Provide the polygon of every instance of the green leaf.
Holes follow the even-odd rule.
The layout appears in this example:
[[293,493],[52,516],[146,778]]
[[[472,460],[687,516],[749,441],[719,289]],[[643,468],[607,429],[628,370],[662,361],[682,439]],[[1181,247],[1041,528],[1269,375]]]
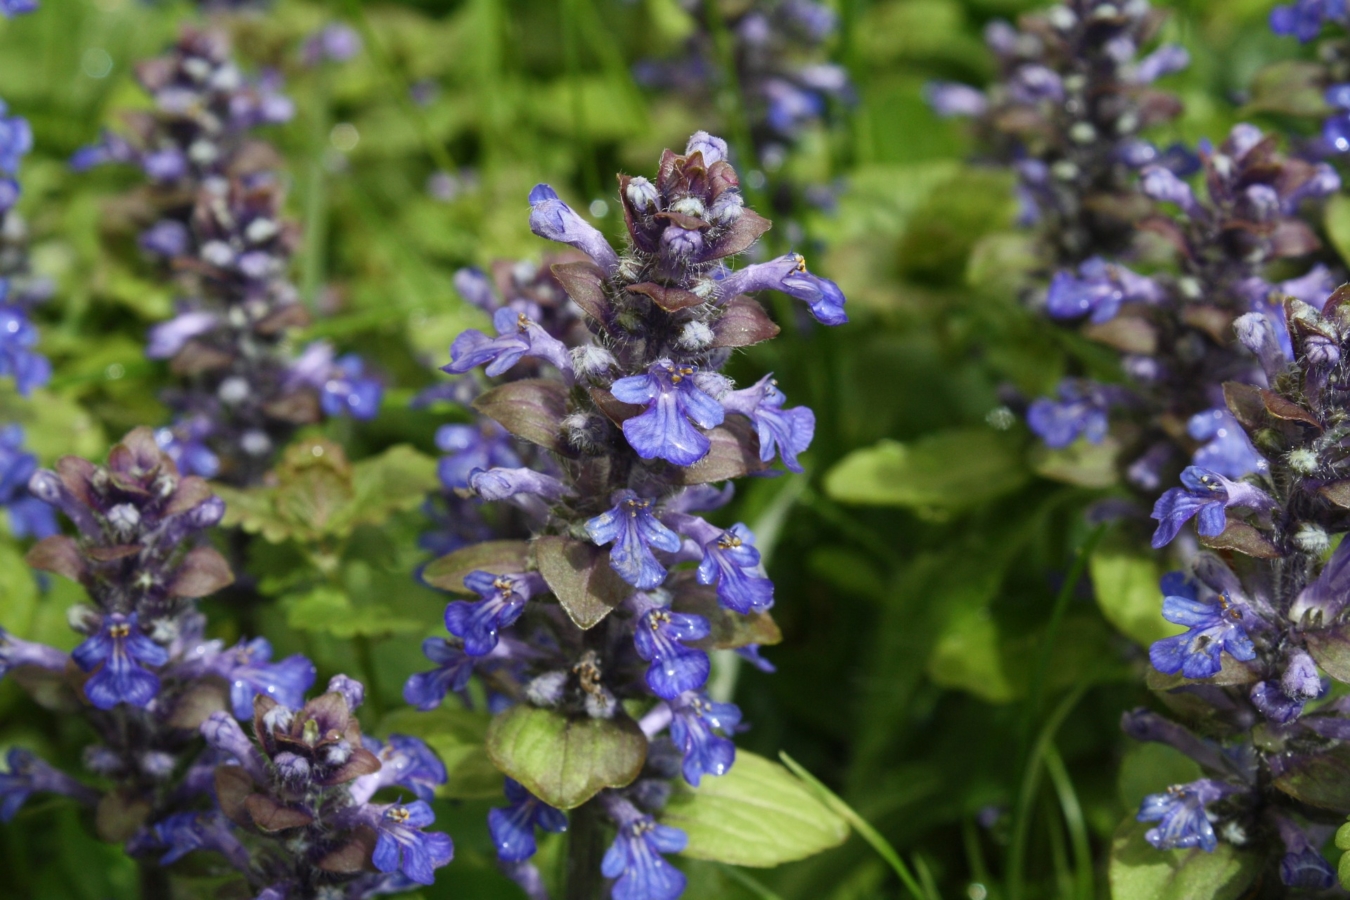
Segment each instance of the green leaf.
[[1021,462],[1017,440],[985,428],[966,428],[934,433],[908,444],[884,440],[872,447],[854,451],[837,464],[825,477],[825,489],[833,499],[852,503],[958,511],[983,504],[1023,486],[1029,474]]
[[1117,792],[1124,807],[1135,811],[1145,796],[1162,791],[1171,785],[1188,783],[1202,777],[1202,771],[1196,762],[1171,746],[1155,742],[1133,743],[1126,748],[1117,780]]
[[1086,488],[1104,488],[1115,484],[1118,479],[1117,458],[1121,450],[1120,442],[1109,435],[1097,444],[1081,438],[1066,448],[1054,449],[1038,444],[1030,454],[1031,465],[1036,474],[1051,480]]
[[285,598],[282,602],[289,626],[298,630],[327,633],[342,639],[363,636],[416,633],[424,630],[425,624],[417,619],[397,617],[383,604],[355,606],[346,592],[327,586],[320,586],[306,593]]
[[395,445],[376,457],[358,462],[353,469],[354,496],[351,508],[346,514],[352,524],[382,524],[395,512],[416,509],[423,501],[427,493],[437,488],[436,461],[407,445]]
[[423,580],[428,584],[444,590],[465,594],[473,593],[463,584],[464,577],[473,571],[482,570],[496,575],[518,573],[527,571],[530,545],[525,541],[505,540],[501,541],[487,541],[462,548],[435,560],[427,565],[423,572]]
[[7,543],[0,543],[0,622],[6,630],[22,638],[31,638],[30,631],[36,611],[38,594],[32,571],[16,548]]
[[1350,812],[1350,746],[1336,745],[1322,751],[1306,755],[1302,754],[1291,757],[1280,775],[1274,779],[1274,786],[1286,794],[1312,806],[1345,814]]
[[51,464],[61,456],[69,454],[99,459],[109,446],[105,436],[93,417],[74,401],[48,390],[37,390],[28,398],[20,397],[9,381],[0,384],[0,421],[19,424],[24,428],[24,448],[35,454],[43,464]]
[[660,816],[662,822],[683,829],[689,839],[684,856],[745,866],[768,867],[810,856],[844,842],[849,832],[847,824],[783,766],[743,750],[737,750],[734,764],[726,774],[717,777],[705,776],[696,789],[681,782]]
[[571,809],[581,805],[606,787],[625,787],[636,779],[646,759],[647,739],[635,722],[621,713],[613,719],[573,718],[551,710],[519,705],[496,717],[489,728],[487,736],[487,753],[498,769],[521,784],[546,803],[560,809]]
[[1239,850],[1229,843],[1221,842],[1213,854],[1200,849],[1159,851],[1146,842],[1143,834],[1156,823],[1138,822],[1131,816],[1120,825],[1114,836],[1109,873],[1112,897],[1130,900],[1237,900],[1260,872],[1262,861],[1260,856]]
[[575,625],[585,631],[598,624],[633,593],[633,588],[611,568],[609,550],[588,543],[559,536],[544,536],[535,541],[534,547],[539,571]]
[[1350,198],[1342,194],[1337,194],[1328,199],[1324,209],[1324,223],[1329,238],[1343,261],[1350,261]]
[[1132,553],[1122,548],[1103,548],[1096,551],[1089,561],[1089,571],[1098,605],[1106,619],[1120,631],[1141,645],[1148,646],[1156,641],[1182,632],[1185,628],[1168,622],[1161,616],[1162,595],[1158,585],[1160,576],[1156,560],[1150,556]]

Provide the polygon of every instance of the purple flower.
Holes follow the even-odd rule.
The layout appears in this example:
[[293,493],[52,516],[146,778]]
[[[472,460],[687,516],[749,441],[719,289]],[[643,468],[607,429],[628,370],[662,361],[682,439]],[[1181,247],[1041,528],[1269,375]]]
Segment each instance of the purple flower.
[[1271,30],[1277,35],[1294,36],[1304,44],[1318,36],[1324,22],[1344,19],[1346,12],[1345,0],[1297,0],[1293,4],[1278,6],[1271,11],[1269,22]]
[[1177,205],[1191,218],[1203,218],[1206,214],[1204,209],[1199,203],[1190,187],[1168,168],[1155,165],[1142,170],[1140,178],[1140,188],[1145,195],[1155,200]]
[[151,831],[154,841],[164,853],[159,860],[160,865],[169,866],[189,853],[201,850],[214,850],[222,853],[237,867],[246,870],[249,864],[249,854],[234,834],[228,821],[219,811],[205,812],[182,812],[171,815],[153,825]]
[[386,873],[398,871],[418,884],[429,885],[435,883],[434,869],[446,865],[453,858],[453,845],[449,836],[438,832],[424,833],[420,829],[434,822],[434,815],[426,802],[419,800],[407,805],[393,804],[383,810],[376,826],[377,840],[372,859],[376,869]]
[[473,673],[473,658],[443,639],[432,637],[423,642],[422,649],[425,656],[438,665],[437,669],[412,675],[405,684],[403,694],[405,701],[423,711],[439,707],[448,691],[463,692]]
[[792,253],[764,263],[752,264],[725,276],[718,284],[718,296],[724,300],[745,292],[770,289],[781,291],[796,299],[806,302],[813,317],[824,325],[839,325],[848,321],[844,308],[846,298],[834,282],[814,275],[807,271],[806,261],[800,254]]
[[586,222],[558,197],[557,193],[548,184],[538,184],[531,191],[528,198],[531,208],[529,220],[531,231],[538,236],[572,246],[588,255],[608,274],[612,275],[618,267],[618,256],[601,233],[593,226]]
[[146,356],[151,359],[169,359],[178,354],[189,341],[216,328],[220,318],[214,313],[200,310],[183,312],[169,320],[154,326],[149,330]]
[[611,393],[622,402],[647,406],[645,412],[624,421],[622,430],[628,442],[643,460],[659,458],[678,466],[690,466],[702,459],[710,448],[710,440],[693,426],[711,429],[724,421],[723,407],[695,383],[696,366],[677,366],[669,360],[659,360],[649,368],[647,374],[631,376],[617,380],[611,386]]
[[568,825],[566,815],[535,797],[519,783],[508,777],[505,781],[505,794],[510,805],[506,808],[492,808],[488,814],[488,825],[499,859],[506,862],[521,862],[533,856],[537,848],[534,829],[540,827],[555,833],[564,832]]
[[671,553],[677,552],[681,545],[679,536],[659,522],[651,512],[650,501],[639,499],[632,490],[620,490],[613,495],[614,506],[609,511],[586,522],[586,529],[593,543],[597,545],[613,544],[610,560],[611,567],[630,584],[643,591],[659,586],[665,580],[666,570],[652,554],[652,548]]
[[494,501],[505,500],[522,495],[538,497],[555,502],[575,492],[556,477],[523,468],[494,468],[486,470],[476,469],[471,472],[468,479],[468,487],[485,500]]
[[683,873],[667,862],[660,854],[681,852],[687,844],[687,836],[678,829],[656,823],[652,817],[637,815],[620,825],[614,842],[604,856],[601,869],[604,877],[616,879],[611,892],[612,900],[676,900],[684,890],[686,879]]
[[1232,481],[1213,471],[1195,466],[1184,469],[1180,477],[1184,487],[1168,489],[1156,502],[1151,517],[1160,522],[1152,538],[1152,547],[1159,549],[1172,541],[1186,521],[1198,516],[1198,533],[1205,537],[1218,537],[1227,527],[1226,509],[1234,507],[1249,508],[1266,512],[1274,508],[1275,502],[1261,489],[1240,481]]
[[1193,585],[1180,579],[1164,579],[1163,589],[1173,592],[1164,598],[1162,614],[1167,621],[1188,627],[1185,633],[1159,640],[1150,647],[1150,660],[1157,670],[1165,674],[1181,673],[1186,678],[1199,679],[1213,676],[1222,669],[1221,654],[1224,650],[1240,662],[1255,659],[1256,650],[1242,623],[1251,612],[1244,612],[1245,604],[1235,603],[1227,593],[1218,594],[1212,602],[1201,601]]
[[744,415],[755,425],[759,441],[761,461],[770,462],[776,453],[781,453],[784,465],[791,471],[801,473],[803,469],[796,456],[808,448],[814,436],[815,414],[807,407],[782,408],[787,399],[770,372],[751,387],[728,393],[720,401],[725,411]]
[[930,81],[923,86],[923,96],[926,103],[940,118],[968,117],[972,118],[982,116],[988,109],[988,101],[984,92],[967,85],[953,82],[937,81]]
[[36,0],[0,0],[0,11],[7,17],[13,17],[17,15],[26,14],[35,11],[38,7]]
[[341,63],[350,60],[361,51],[362,42],[358,34],[350,27],[341,23],[329,23],[307,36],[302,45],[301,54],[304,64],[311,67],[326,62]]
[[1145,839],[1156,848],[1166,850],[1199,847],[1211,853],[1217,848],[1217,838],[1206,812],[1205,806],[1237,791],[1235,787],[1209,779],[1203,779],[1187,784],[1170,786],[1165,793],[1152,794],[1144,798],[1137,816],[1138,822],[1159,821],[1158,825],[1145,832]]
[[1100,443],[1106,436],[1109,424],[1107,411],[1112,398],[1108,388],[1086,381],[1066,379],[1058,387],[1059,401],[1039,397],[1030,406],[1027,413],[1027,423],[1031,430],[1040,437],[1049,448],[1058,449],[1069,446],[1081,435],[1090,443]]
[[710,669],[709,658],[704,651],[684,645],[686,641],[696,641],[707,637],[710,633],[709,622],[702,616],[672,612],[665,609],[653,609],[641,617],[634,632],[634,643],[640,657],[651,663],[645,675],[646,683],[657,696],[670,701],[684,692],[695,690],[703,686],[707,680]]
[[716,584],[718,598],[722,605],[744,615],[769,608],[773,605],[773,582],[765,575],[758,550],[754,546],[755,535],[743,523],[737,523],[732,528],[717,535],[703,544],[703,556],[697,571],[698,582],[705,585]]
[[38,342],[38,330],[28,318],[26,309],[16,304],[0,304],[0,377],[12,376],[20,394],[26,397],[35,389],[46,384],[51,377],[51,366],[47,359],[31,350]]
[[207,446],[206,441],[212,434],[215,427],[209,419],[198,415],[178,421],[171,427],[157,429],[155,433],[156,444],[174,461],[181,474],[213,478],[220,472],[220,458]]
[[1189,54],[1184,47],[1174,44],[1167,44],[1159,47],[1137,63],[1130,74],[1130,80],[1136,84],[1149,84],[1160,78],[1184,70],[1190,63]]
[[16,637],[0,626],[0,678],[13,669],[25,666],[34,666],[56,672],[65,670],[67,655],[58,649],[39,643],[27,641]]
[[761,655],[761,644],[748,644],[735,649],[736,654],[759,670],[766,673],[773,673],[777,671],[775,665]]
[[1290,887],[1314,891],[1324,891],[1336,886],[1336,873],[1321,854],[1316,843],[1310,839],[1308,833],[1286,816],[1278,815],[1274,820],[1286,853],[1280,864],[1281,882]]
[[1091,257],[1079,266],[1077,277],[1068,271],[1060,271],[1053,278],[1047,296],[1047,309],[1052,317],[1068,319],[1088,315],[1093,323],[1103,323],[1115,317],[1123,302],[1138,302],[1157,303],[1163,299],[1162,289],[1153,279],[1139,275],[1120,265],[1106,262],[1099,257]]
[[323,383],[320,395],[321,406],[325,415],[332,417],[348,415],[357,420],[371,420],[377,414],[383,394],[383,386],[375,379],[364,376],[364,361],[356,354],[347,354],[337,360],[327,379]]
[[7,509],[11,533],[19,540],[30,536],[41,539],[57,533],[58,529],[54,509],[30,494],[27,487],[29,479],[37,469],[36,457],[22,450],[24,436],[22,428],[17,425],[0,426],[0,508]]
[[145,707],[158,693],[160,685],[159,677],[142,666],[161,666],[168,662],[168,651],[140,631],[136,613],[126,615],[112,613],[105,616],[98,632],[88,638],[72,651],[71,656],[85,672],[97,670],[84,686],[85,695],[95,707],[106,710],[124,702],[137,707]]
[[237,719],[248,720],[253,716],[254,698],[260,694],[270,697],[285,707],[297,708],[303,705],[306,693],[313,684],[316,676],[315,666],[302,654],[294,654],[276,663],[271,663],[272,647],[266,639],[260,637],[237,645],[221,653],[208,663],[208,670],[220,676],[229,684],[232,709]]
[[479,594],[482,599],[478,602],[454,601],[447,606],[444,617],[447,630],[464,641],[464,651],[471,656],[482,656],[490,653],[497,643],[499,630],[510,625],[519,617],[527,600],[543,587],[542,579],[535,573],[499,575],[477,570],[465,576],[464,585]]
[[432,802],[437,786],[446,783],[447,771],[435,753],[420,739],[403,735],[391,734],[386,745],[370,737],[362,737],[366,749],[375,754],[381,764],[379,771],[359,777],[350,788],[356,802],[365,802],[380,789],[397,785],[410,789],[421,801]]
[[138,239],[138,245],[148,254],[168,259],[184,255],[189,251],[191,238],[189,230],[183,222],[167,219],[158,222],[141,233]]
[[543,359],[559,369],[570,382],[574,373],[570,354],[565,345],[526,315],[509,306],[498,308],[492,318],[499,336],[494,339],[475,329],[466,330],[455,339],[450,348],[452,363],[442,368],[450,374],[463,374],[480,365],[486,365],[485,373],[492,377],[502,375],[513,367],[524,357]]
[[0,822],[10,822],[31,794],[38,792],[57,793],[73,797],[82,802],[91,804],[97,800],[99,795],[64,773],[54,768],[27,750],[16,747],[9,750],[6,756],[8,772],[0,772]]
[[435,436],[436,446],[447,455],[440,460],[438,466],[438,478],[447,489],[464,488],[469,486],[468,479],[475,470],[488,470],[495,467],[518,468],[522,465],[511,436],[495,423],[486,422],[480,426],[468,425],[445,425],[440,427]]
[[732,766],[735,756],[735,745],[728,738],[715,734],[713,728],[730,734],[740,722],[741,713],[734,704],[713,702],[704,695],[690,691],[671,702],[672,716],[670,727],[671,738],[684,755],[683,772],[686,781],[697,787],[703,774],[721,776]]
[[[8,111],[6,104],[0,100],[0,170],[9,175],[15,175],[18,170],[21,158],[31,151],[33,144],[32,132],[27,120],[21,117],[5,115]],[[11,5],[15,0],[7,0]]]
[[1188,423],[1188,432],[1193,439],[1207,442],[1194,453],[1192,461],[1195,466],[1212,471],[1229,478],[1238,479],[1249,474],[1269,472],[1269,464],[1256,450],[1247,435],[1233,416],[1225,409],[1215,408],[1192,416]]

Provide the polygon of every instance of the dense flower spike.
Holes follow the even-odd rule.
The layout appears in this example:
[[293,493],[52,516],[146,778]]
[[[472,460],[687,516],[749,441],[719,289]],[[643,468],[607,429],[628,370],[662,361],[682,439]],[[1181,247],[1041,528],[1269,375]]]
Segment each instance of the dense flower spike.
[[[467,698],[470,678],[479,675],[494,713],[525,705],[559,718],[600,720],[618,729],[645,704],[640,730],[653,749],[635,783],[583,801],[571,823],[588,841],[607,815],[620,832],[602,868],[618,900],[669,900],[683,890],[684,877],[658,855],[683,847],[683,838],[642,811],[656,812],[681,768],[690,783],[726,773],[734,763],[738,710],[703,696],[713,649],[757,649],[731,623],[749,615],[771,636],[773,589],[749,528],[718,528],[695,515],[726,503],[731,491],[710,484],[767,470],[776,457],[798,472],[816,426],[811,410],[792,406],[770,376],[740,390],[720,371],[733,349],[771,338],[778,330],[749,291],[775,289],[805,300],[823,323],[844,321],[842,294],[834,284],[809,273],[798,254],[733,270],[726,261],[749,248],[770,224],[744,205],[724,141],[700,131],[681,154],[665,151],[655,179],[620,175],[619,192],[629,239],[622,254],[545,184],[529,194],[533,232],[578,250],[556,260],[547,278],[532,266],[498,266],[492,278],[473,269],[460,272],[455,285],[468,301],[493,314],[498,337],[468,331],[453,342],[448,372],[461,378],[433,395],[470,402],[486,417],[479,425],[445,425],[439,434],[444,508],[475,526],[444,535],[452,553],[422,570],[428,584],[480,599],[449,602],[444,617],[451,640],[430,638],[422,650],[437,667],[407,680],[404,698],[422,710],[436,708],[451,690]],[[503,870],[534,897],[540,896],[540,874],[528,861],[535,851],[535,827],[559,831],[566,821],[555,807],[577,805],[507,781],[508,807],[492,811],[489,822]],[[468,373],[480,365],[492,382],[485,386]],[[474,500],[495,502],[489,511],[466,505]]]
[[78,152],[71,163],[77,169],[110,162],[138,165],[149,181],[147,218],[139,242],[148,257],[173,279],[182,297],[176,317],[151,329],[147,356],[168,360],[182,381],[163,398],[175,412],[175,424],[163,432],[161,442],[187,471],[240,484],[256,483],[295,427],[317,421],[321,415],[370,419],[377,413],[383,389],[354,355],[337,358],[329,345],[318,342],[293,359],[287,335],[309,318],[286,271],[299,239],[298,227],[282,219],[283,181],[273,149],[252,136],[255,128],[289,121],[294,109],[272,74],[250,79],[237,68],[224,35],[187,29],[170,53],[137,67],[138,81],[153,101],[151,110],[130,117],[130,135],[105,134],[99,143]]
[[[1049,254],[1061,265],[1080,265],[1101,254],[1118,253],[1130,240],[1130,228],[1142,211],[1129,186],[1134,173],[1148,164],[1186,165],[1141,136],[1150,128],[1170,121],[1182,111],[1176,96],[1153,88],[1151,83],[1188,65],[1186,51],[1168,44],[1141,58],[1139,54],[1154,38],[1163,16],[1147,2],[1116,3],[1109,0],[1071,0],[1046,11],[1021,17],[1017,28],[998,20],[986,27],[985,40],[999,67],[999,80],[983,94],[962,84],[934,83],[927,90],[928,102],[941,117],[972,116],[990,151],[1017,171],[1023,222],[1036,224]],[[1090,271],[1079,275],[1101,283]],[[1081,313],[1076,300],[1069,308]]]

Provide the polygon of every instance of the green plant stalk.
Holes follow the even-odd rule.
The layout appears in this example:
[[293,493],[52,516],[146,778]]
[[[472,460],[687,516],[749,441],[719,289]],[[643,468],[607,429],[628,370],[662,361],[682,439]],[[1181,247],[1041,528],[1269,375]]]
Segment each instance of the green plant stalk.
[[717,863],[717,868],[723,875],[757,896],[762,900],[784,900],[779,895],[744,871],[732,865]]
[[602,838],[602,826],[600,810],[594,799],[571,811],[569,818],[563,900],[601,900],[604,883],[600,868],[605,849]]
[[1014,809],[1014,824],[1011,838],[1007,871],[1007,895],[1010,900],[1022,900],[1026,849],[1030,819],[1036,795],[1039,788],[1042,763],[1060,725],[1085,694],[1090,684],[1081,684],[1064,698],[1048,718],[1041,731],[1023,770],[1022,780]]
[[930,900],[901,857],[880,833],[847,804],[784,751],[780,751],[779,756],[783,763],[799,778],[815,791],[823,802],[850,825],[892,869],[915,900]]
[[1103,524],[1094,529],[1080,548],[1056,599],[1044,636],[1039,657],[1029,686],[1026,706],[1019,735],[1018,748],[1019,768],[1025,761],[1026,745],[1038,715],[1052,651],[1074,590],[1085,571],[1092,553],[1106,532],[1107,525]]
[[312,109],[313,123],[311,136],[312,146],[306,181],[305,242],[302,259],[301,296],[311,313],[316,312],[326,266],[326,246],[328,227],[328,180],[324,163],[331,124],[330,95],[328,81],[321,70],[314,80]]
[[1072,895],[1080,900],[1091,900],[1095,896],[1094,873],[1089,836],[1082,809],[1071,779],[1057,748],[1052,743],[1046,750],[1045,759],[1046,770],[1058,798],[1061,810],[1069,835],[1075,863]]

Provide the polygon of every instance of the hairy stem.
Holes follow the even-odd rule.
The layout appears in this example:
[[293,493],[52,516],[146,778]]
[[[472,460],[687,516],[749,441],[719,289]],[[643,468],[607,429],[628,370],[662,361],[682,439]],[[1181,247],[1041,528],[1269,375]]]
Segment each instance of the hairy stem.
[[568,846],[563,900],[602,900],[604,883],[600,870],[601,861],[604,853],[602,811],[594,799],[571,812],[568,828]]

